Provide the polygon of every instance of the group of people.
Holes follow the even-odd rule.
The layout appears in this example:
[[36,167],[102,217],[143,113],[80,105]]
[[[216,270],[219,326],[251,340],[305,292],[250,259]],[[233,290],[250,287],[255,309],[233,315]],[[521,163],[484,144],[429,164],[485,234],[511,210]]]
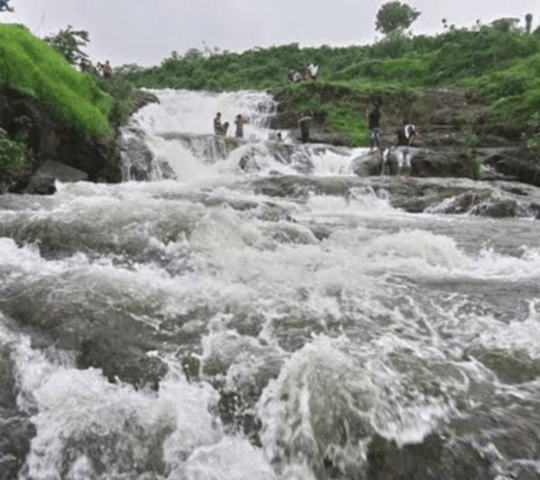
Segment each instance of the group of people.
[[[408,119],[404,119],[401,126],[395,132],[396,135],[392,150],[390,151],[395,157],[397,165],[397,174],[399,175],[403,173],[407,175],[411,172],[411,160],[410,147],[414,139],[417,135],[416,127]],[[373,154],[375,146],[382,155],[382,148],[380,142],[380,125],[383,115],[380,106],[380,102],[376,101],[368,115],[368,126],[370,137],[370,152]]]
[[[222,122],[222,117],[221,112],[217,112],[213,122],[214,134],[217,136],[226,136],[228,131],[229,125],[229,121]],[[235,129],[235,137],[239,139],[244,138],[244,125],[249,122],[240,114],[238,114],[235,119],[234,123],[236,128]],[[283,138],[281,132],[278,132],[276,136],[275,140],[279,143],[283,142]]]
[[80,62],[80,70],[83,72],[88,72],[99,76],[100,78],[107,79],[111,78],[113,71],[108,59],[104,64],[98,62],[96,67],[90,60],[83,58]]
[[299,71],[295,70],[290,70],[288,76],[288,80],[293,83],[298,83],[304,81],[310,82],[312,81],[316,81],[318,73],[319,67],[316,63],[311,63],[307,68],[303,76]]
[[9,0],[0,0],[0,12],[5,10],[10,12],[14,12],[14,8],[9,6],[8,4]]
[[[229,122],[222,122],[221,117],[221,112],[218,112],[215,117],[213,123],[214,130],[214,134],[218,136],[226,136],[229,126]],[[235,129],[235,137],[241,139],[244,137],[244,124],[249,123],[241,114],[238,114],[235,119],[234,123],[236,128]]]

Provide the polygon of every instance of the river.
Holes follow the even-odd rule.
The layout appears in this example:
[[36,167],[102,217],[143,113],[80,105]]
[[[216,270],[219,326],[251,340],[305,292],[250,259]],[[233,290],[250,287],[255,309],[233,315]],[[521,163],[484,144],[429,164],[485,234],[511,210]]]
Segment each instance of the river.
[[[253,188],[258,179],[286,174],[328,177],[350,177],[350,163],[364,150],[294,145],[285,131],[285,145],[279,147],[267,125],[275,105],[267,94],[254,92],[217,94],[158,90],[160,101],[137,112],[125,133],[146,146],[149,181],[133,181],[133,153],[125,151],[126,181],[117,185],[84,183],[60,184],[52,197],[0,196],[0,423],[9,434],[0,444],[0,471],[9,480],[190,480],[461,479],[540,479],[540,273],[539,222],[525,218],[493,219],[463,215],[411,214],[391,207],[386,196],[368,189],[355,189],[350,196],[313,194],[270,198]],[[239,112],[249,120],[241,146],[213,137],[212,120],[218,110],[230,123]],[[244,156],[254,168],[243,170],[237,165]],[[281,148],[288,153],[285,164],[275,154]]]

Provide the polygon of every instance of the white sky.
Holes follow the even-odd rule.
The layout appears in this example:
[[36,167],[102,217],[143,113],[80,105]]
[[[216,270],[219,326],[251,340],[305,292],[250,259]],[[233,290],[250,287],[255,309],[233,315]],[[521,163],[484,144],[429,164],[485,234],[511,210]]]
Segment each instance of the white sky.
[[[373,41],[376,36],[374,28],[376,12],[385,1],[373,0],[90,0],[10,0],[10,5],[15,8],[15,13],[0,12],[0,22],[16,22],[26,24],[35,35],[42,37],[68,25],[89,31],[91,43],[88,50],[93,60],[102,61],[109,59],[113,65],[136,63],[147,66],[158,64],[174,50],[182,53],[191,48],[203,49],[203,41],[210,47],[238,51],[258,46],[263,47],[297,42],[304,46],[362,44]],[[423,12],[413,26],[414,33],[430,33],[441,31],[443,17],[456,26],[472,26],[478,18],[484,24],[501,17],[519,17],[523,27],[525,15],[530,12],[534,16],[533,29],[538,25],[540,18],[540,3],[536,0],[413,0],[405,2]]]

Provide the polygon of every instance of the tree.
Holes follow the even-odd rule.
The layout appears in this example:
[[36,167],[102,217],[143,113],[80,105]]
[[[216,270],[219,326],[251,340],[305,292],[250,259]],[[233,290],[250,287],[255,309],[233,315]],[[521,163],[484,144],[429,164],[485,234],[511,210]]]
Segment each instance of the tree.
[[87,59],[88,55],[82,51],[89,41],[89,35],[87,31],[79,30],[80,31],[74,30],[70,24],[66,29],[60,31],[55,35],[46,38],[43,40],[58,52],[72,65],[79,63],[83,59]]
[[384,35],[397,31],[403,31],[411,26],[421,13],[415,9],[404,3],[400,3],[399,1],[393,1],[383,4],[377,13],[376,18],[376,30],[381,31]]

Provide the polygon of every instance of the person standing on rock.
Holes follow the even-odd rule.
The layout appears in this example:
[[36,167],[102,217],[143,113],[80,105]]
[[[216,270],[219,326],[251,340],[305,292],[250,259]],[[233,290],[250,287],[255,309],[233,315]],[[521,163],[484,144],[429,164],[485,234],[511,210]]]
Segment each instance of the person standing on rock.
[[374,102],[374,106],[372,110],[368,116],[368,126],[370,138],[370,153],[373,153],[375,145],[379,151],[380,149],[380,122],[382,115],[379,102]]
[[223,126],[221,120],[221,114],[219,111],[213,121],[214,131],[215,135],[222,136],[223,134]]
[[396,132],[396,147],[397,169],[397,174],[401,175],[403,167],[405,170],[405,174],[410,176],[411,166],[410,150],[409,148],[412,143],[413,137],[417,135],[416,131],[416,127],[407,120],[404,120],[402,126]]
[[10,0],[0,0],[0,12],[4,10],[4,9],[10,12],[14,12],[14,8],[13,7],[9,7],[8,2]]
[[302,143],[308,143],[309,141],[309,133],[310,121],[312,120],[312,116],[310,116],[306,114],[302,114],[298,120],[299,128],[300,128],[301,138]]
[[248,123],[246,119],[244,119],[240,113],[236,117],[235,122],[236,128],[235,133],[235,137],[240,139],[244,137],[244,134],[243,127],[245,123]]

